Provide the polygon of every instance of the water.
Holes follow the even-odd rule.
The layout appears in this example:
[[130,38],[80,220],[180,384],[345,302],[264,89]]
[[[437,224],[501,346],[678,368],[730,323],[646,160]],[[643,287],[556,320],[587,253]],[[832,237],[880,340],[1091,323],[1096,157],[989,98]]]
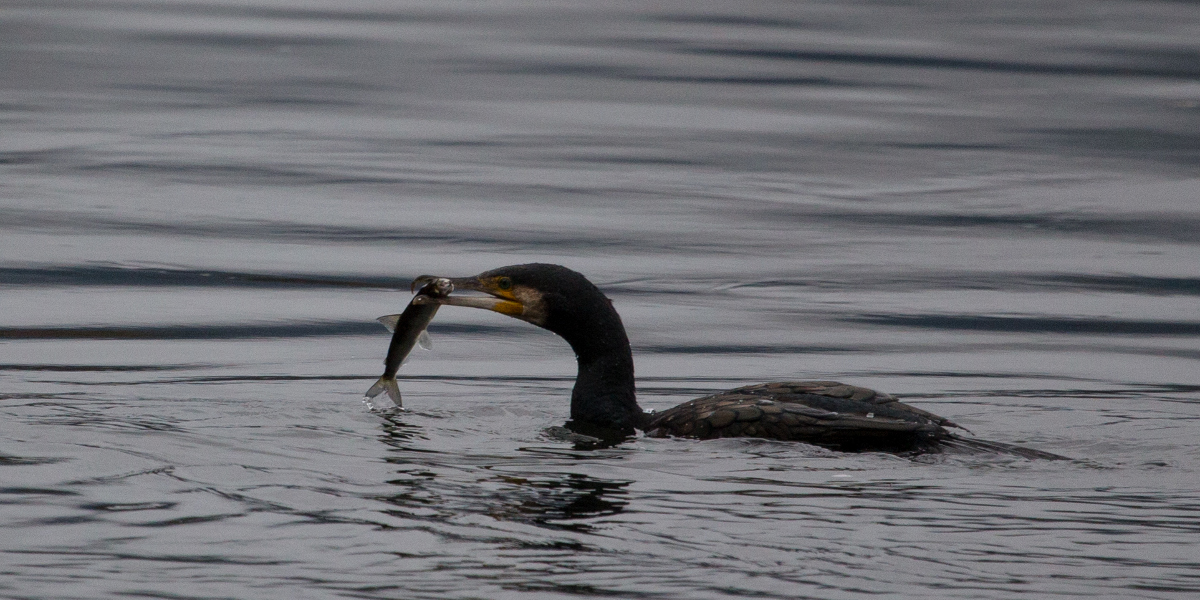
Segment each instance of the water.
[[[850,598],[1192,598],[1200,591],[1200,369],[1200,7],[1186,2],[726,3],[64,2],[9,2],[0,14],[0,315],[0,597],[13,598],[167,597],[172,598]],[[773,441],[639,439],[607,450],[579,451],[542,433],[565,420],[574,367],[568,347],[550,334],[488,312],[446,308],[431,327],[436,346],[401,369],[408,413],[369,413],[360,398],[380,372],[389,336],[373,319],[404,307],[409,279],[423,273],[457,276],[528,260],[562,263],[588,274],[615,301],[633,340],[642,406],[660,409],[711,391],[773,379],[835,379],[882,389],[967,426],[979,437],[1071,456],[1060,463],[991,456],[847,454]]]

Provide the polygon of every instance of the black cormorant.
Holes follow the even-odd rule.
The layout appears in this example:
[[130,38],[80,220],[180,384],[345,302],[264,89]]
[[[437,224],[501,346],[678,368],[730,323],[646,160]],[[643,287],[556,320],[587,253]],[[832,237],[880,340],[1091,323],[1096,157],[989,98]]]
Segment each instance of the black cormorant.
[[[490,297],[470,296],[418,297],[414,302],[482,308],[520,319],[553,332],[569,343],[577,356],[578,374],[572,394],[569,428],[574,431],[611,440],[642,430],[651,437],[679,436],[706,439],[725,437],[751,437],[799,441],[839,450],[919,451],[950,447],[997,451],[1039,458],[1062,458],[1034,450],[957,436],[945,428],[959,426],[942,417],[899,402],[894,397],[865,388],[828,381],[780,382],[752,385],[695,399],[661,412],[645,413],[636,402],[632,353],[623,324],[611,301],[584,276],[563,266],[548,264],[526,264],[498,268],[473,277],[449,278],[455,291],[470,290],[487,293]],[[417,285],[435,278],[423,275]]]

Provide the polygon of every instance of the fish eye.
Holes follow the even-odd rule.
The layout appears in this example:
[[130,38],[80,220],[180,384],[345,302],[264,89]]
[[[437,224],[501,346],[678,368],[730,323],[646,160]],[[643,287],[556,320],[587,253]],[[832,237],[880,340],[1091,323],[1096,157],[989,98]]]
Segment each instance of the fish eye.
[[511,278],[507,277],[501,277],[497,280],[496,284],[499,289],[506,291],[511,289],[513,284]]

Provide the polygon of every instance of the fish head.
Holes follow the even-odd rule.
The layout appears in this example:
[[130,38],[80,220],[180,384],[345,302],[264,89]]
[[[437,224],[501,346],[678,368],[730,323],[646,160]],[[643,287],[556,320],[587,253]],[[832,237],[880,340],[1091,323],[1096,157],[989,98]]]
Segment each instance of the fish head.
[[446,296],[454,290],[454,286],[452,282],[449,278],[426,275],[421,275],[414,280],[411,286],[411,291],[416,293],[419,288],[421,294],[429,296]]

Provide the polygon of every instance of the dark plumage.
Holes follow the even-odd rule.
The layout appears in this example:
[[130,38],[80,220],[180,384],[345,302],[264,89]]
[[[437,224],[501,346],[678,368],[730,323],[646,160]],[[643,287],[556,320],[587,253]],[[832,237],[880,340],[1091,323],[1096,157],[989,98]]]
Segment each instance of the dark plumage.
[[572,394],[570,427],[577,432],[609,439],[632,434],[637,428],[654,437],[678,436],[705,439],[725,437],[752,437],[799,441],[841,450],[924,450],[947,447],[1006,452],[1035,458],[1062,458],[1034,450],[962,438],[945,429],[958,426],[941,417],[897,401],[894,397],[864,388],[826,381],[764,383],[740,388],[692,400],[658,413],[645,413],[636,402],[632,353],[622,322],[610,300],[584,276],[560,265],[528,264],[498,268],[473,277],[451,279],[455,289],[486,292],[490,297],[452,295],[420,302],[484,308],[521,319],[554,332],[570,344],[577,357],[578,375]]
[[781,382],[752,385],[692,400],[657,414],[650,415],[643,428],[650,436],[686,436],[707,439],[725,437],[756,437],[800,441],[843,450],[889,449],[904,450],[934,443],[951,435],[944,427],[955,425],[943,418],[899,402],[894,397],[865,388],[827,381]]

